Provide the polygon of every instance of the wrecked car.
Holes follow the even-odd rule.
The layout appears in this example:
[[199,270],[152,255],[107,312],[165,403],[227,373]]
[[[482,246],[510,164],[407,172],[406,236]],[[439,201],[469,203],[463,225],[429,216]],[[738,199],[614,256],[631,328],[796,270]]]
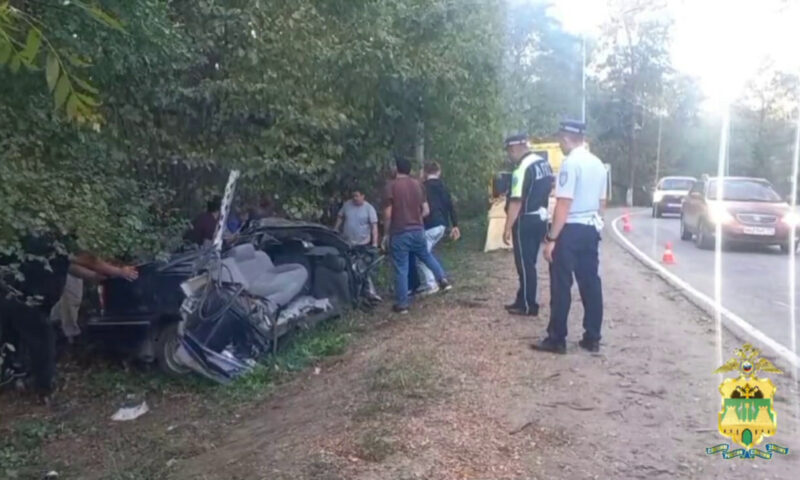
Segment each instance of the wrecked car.
[[169,374],[184,374],[192,370],[222,383],[248,370],[259,357],[275,349],[280,338],[299,328],[308,328],[321,321],[338,316],[347,308],[368,306],[364,291],[367,276],[383,260],[377,251],[352,247],[335,231],[320,224],[267,217],[248,225],[232,244],[219,251],[211,247],[173,255],[170,259],[139,266],[139,279],[132,282],[110,278],[98,287],[99,312],[88,320],[87,331],[92,344],[156,364]]

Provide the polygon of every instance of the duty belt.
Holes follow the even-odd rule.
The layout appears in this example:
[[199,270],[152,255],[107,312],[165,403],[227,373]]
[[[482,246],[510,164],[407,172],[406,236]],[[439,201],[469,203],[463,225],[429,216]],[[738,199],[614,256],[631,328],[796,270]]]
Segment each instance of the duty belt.
[[529,212],[526,212],[522,215],[529,216],[538,216],[540,220],[545,221],[549,220],[549,213],[546,207],[541,207],[537,210]]

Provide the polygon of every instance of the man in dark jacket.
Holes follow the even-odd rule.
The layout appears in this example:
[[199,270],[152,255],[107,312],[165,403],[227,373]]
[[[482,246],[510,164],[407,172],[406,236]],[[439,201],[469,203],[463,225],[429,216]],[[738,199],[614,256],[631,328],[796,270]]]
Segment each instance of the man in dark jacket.
[[[424,172],[425,178],[424,185],[430,212],[428,216],[424,218],[425,236],[428,250],[433,254],[433,248],[443,238],[448,227],[452,226],[450,238],[456,241],[461,237],[456,214],[450,193],[441,179],[441,168],[437,162],[431,161],[424,164]],[[439,287],[433,274],[424,264],[418,262],[418,267],[422,277],[420,286],[417,292],[422,295],[426,295],[438,292]]]
[[[0,330],[3,334],[3,341],[24,349],[25,353],[29,356],[34,390],[43,401],[51,393],[53,386],[53,378],[55,371],[55,333],[48,319],[49,313],[62,294],[69,266],[69,257],[56,247],[56,243],[64,243],[47,236],[30,236],[22,239],[22,246],[26,254],[36,256],[40,259],[25,259],[21,262],[15,257],[0,255]],[[23,279],[16,277],[8,267],[17,262]]]
[[[29,362],[26,366],[29,370],[33,391],[45,402],[53,389],[56,366],[55,331],[50,319],[54,317],[61,322],[65,335],[69,338],[78,334],[77,317],[83,291],[83,280],[100,280],[110,276],[122,278],[132,281],[139,277],[135,267],[128,266],[116,267],[87,252],[78,250],[75,238],[71,236],[56,238],[51,235],[23,237],[21,246],[26,255],[38,257],[37,259],[26,258],[21,261],[14,256],[0,255],[0,340],[0,345],[6,342],[21,350]],[[18,263],[22,279],[16,276],[10,266]],[[69,291],[64,289],[70,277],[73,281]],[[67,251],[77,252],[68,255]]]
[[192,243],[202,246],[205,242],[212,242],[216,230],[221,208],[221,197],[216,196],[207,202],[207,211],[196,217],[192,223],[192,228],[185,233],[184,238]]

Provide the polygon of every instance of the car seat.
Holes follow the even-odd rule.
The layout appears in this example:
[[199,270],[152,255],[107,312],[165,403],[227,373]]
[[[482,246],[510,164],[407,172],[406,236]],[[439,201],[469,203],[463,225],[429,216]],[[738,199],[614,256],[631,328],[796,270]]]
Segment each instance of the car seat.
[[218,277],[221,281],[241,284],[245,290],[252,295],[265,298],[281,307],[288,305],[302,290],[308,278],[308,271],[300,264],[288,264],[275,266],[265,252],[257,250],[252,244],[246,243],[232,248],[228,255],[222,262],[222,268]]

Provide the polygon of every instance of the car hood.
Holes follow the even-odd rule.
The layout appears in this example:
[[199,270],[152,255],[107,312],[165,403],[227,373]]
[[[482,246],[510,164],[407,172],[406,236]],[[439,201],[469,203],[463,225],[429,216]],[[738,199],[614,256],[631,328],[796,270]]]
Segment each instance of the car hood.
[[660,193],[665,196],[685,196],[688,194],[688,190],[656,190],[656,192]]
[[725,201],[721,202],[713,202],[724,206],[727,211],[733,214],[742,213],[748,213],[772,215],[782,217],[790,211],[790,206],[784,202],[778,202],[774,203],[768,202],[746,202]]

